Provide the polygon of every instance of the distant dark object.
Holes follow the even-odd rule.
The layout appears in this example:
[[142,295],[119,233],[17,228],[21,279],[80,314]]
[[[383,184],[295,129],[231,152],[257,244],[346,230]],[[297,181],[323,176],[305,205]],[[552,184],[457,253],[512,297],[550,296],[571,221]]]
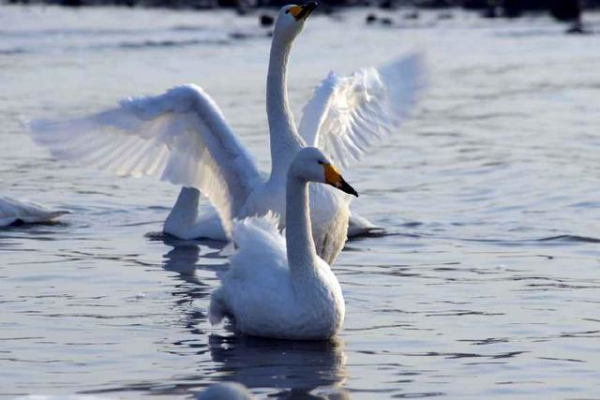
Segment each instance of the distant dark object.
[[260,25],[263,27],[269,27],[273,25],[274,23],[274,17],[271,16],[266,14],[262,14],[259,18]]
[[336,10],[331,4],[327,3],[320,3],[319,5],[319,9],[320,13],[327,15],[332,15],[334,14]]
[[219,7],[230,8],[239,8],[240,6],[240,1],[236,0],[217,0],[217,3]]
[[579,0],[550,0],[550,12],[552,16],[556,19],[560,21],[565,21],[569,22],[576,21],[580,20],[581,16],[581,5]]
[[499,16],[498,11],[498,7],[497,7],[494,5],[490,5],[483,11],[482,16],[484,18],[496,18]]
[[72,7],[79,7],[83,6],[83,1],[81,0],[61,0],[60,4],[63,6]]
[[462,4],[464,8],[469,9],[485,9],[491,6],[492,6],[495,1],[493,0],[463,0]]
[[396,8],[396,4],[394,0],[382,0],[379,4],[379,8],[388,10],[392,10]]
[[407,20],[414,20],[419,19],[419,12],[416,10],[404,14],[403,18]]
[[383,25],[389,26],[393,25],[393,20],[390,18],[386,17],[380,18],[378,17],[374,14],[371,14],[367,15],[366,20],[365,20],[367,24],[373,24],[378,22]]
[[453,19],[454,17],[454,15],[450,12],[441,12],[437,15],[437,19],[440,20],[446,20]]
[[581,21],[577,21],[572,24],[572,26],[565,32],[568,34],[590,34],[591,32],[587,30],[585,30]]
[[522,1],[518,0],[504,0],[502,7],[503,12],[503,16],[507,18],[516,18],[521,16],[523,11],[522,6]]
[[446,8],[456,5],[450,0],[423,0],[418,3],[420,7],[427,8]]

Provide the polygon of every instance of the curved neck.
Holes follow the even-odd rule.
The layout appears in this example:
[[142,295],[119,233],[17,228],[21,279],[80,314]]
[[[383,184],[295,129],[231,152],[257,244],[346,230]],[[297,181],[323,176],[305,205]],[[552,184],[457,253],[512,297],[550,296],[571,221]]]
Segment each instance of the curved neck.
[[310,272],[315,270],[316,262],[316,252],[312,234],[312,229],[309,212],[308,182],[290,173],[287,180],[286,205],[286,241],[288,261],[291,273],[296,278],[310,275]]
[[287,67],[292,41],[284,39],[275,31],[271,48],[267,82],[266,101],[270,135],[270,141],[272,165],[271,180],[285,180],[289,166],[294,155],[303,145],[297,131],[293,115],[289,107],[287,88]]

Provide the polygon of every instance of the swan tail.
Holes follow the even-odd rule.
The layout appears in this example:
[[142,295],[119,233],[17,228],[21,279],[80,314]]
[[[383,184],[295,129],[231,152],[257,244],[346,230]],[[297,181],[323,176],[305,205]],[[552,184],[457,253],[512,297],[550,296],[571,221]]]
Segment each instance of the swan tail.
[[280,219],[278,215],[271,211],[262,216],[254,216],[239,220],[234,221],[233,240],[236,246],[241,250],[254,247],[257,243],[257,240],[268,242],[272,240],[279,241],[283,239],[279,230]]
[[48,220],[52,220],[57,218],[71,213],[72,212],[64,210],[60,210],[58,211],[54,211],[50,212],[47,214],[47,218]]
[[353,212],[352,212],[349,219],[348,234],[349,238],[365,236],[378,236],[385,235],[386,232],[385,229],[374,225],[369,221],[365,218]]
[[[229,257],[230,267],[225,279],[239,280],[256,279],[264,273],[266,277],[273,274],[272,265],[284,265],[286,260],[285,239],[279,229],[279,216],[270,212],[262,216],[256,216],[234,221],[233,240],[237,250]],[[268,264],[264,264],[264,259],[271,260]]]

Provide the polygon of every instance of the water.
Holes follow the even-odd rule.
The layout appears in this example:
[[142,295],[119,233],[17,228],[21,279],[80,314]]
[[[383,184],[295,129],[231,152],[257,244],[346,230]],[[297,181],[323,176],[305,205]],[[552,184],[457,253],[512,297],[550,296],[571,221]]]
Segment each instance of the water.
[[[455,12],[453,19],[438,20],[433,12],[416,21],[402,21],[400,12],[391,14],[403,27],[367,27],[363,22],[367,11],[352,11],[337,18],[311,17],[293,52],[290,75],[291,99],[298,113],[315,84],[332,69],[346,73],[363,65],[379,64],[419,47],[427,50],[431,86],[410,123],[358,165],[345,172],[345,177],[361,194],[355,209],[391,234],[349,242],[334,268],[345,292],[347,314],[344,328],[333,343],[279,342],[236,337],[228,327],[211,327],[206,318],[209,293],[218,283],[215,272],[228,268],[217,244],[185,242],[147,234],[158,231],[179,189],[153,180],[120,178],[53,160],[24,135],[20,118],[87,113],[110,105],[123,96],[159,93],[176,84],[196,82],[210,92],[265,170],[269,167],[263,87],[270,41],[253,16],[241,17],[225,12],[198,13],[151,10],[24,8],[0,7],[0,110],[2,149],[0,168],[3,193],[73,211],[60,224],[13,228],[0,231],[0,395],[5,398],[28,394],[85,394],[111,398],[186,398],[215,381],[234,380],[245,384],[262,398],[421,398],[600,399],[600,249],[599,150],[600,49],[595,36],[570,36],[546,17],[494,22]],[[598,29],[599,15],[586,15],[593,28]]]

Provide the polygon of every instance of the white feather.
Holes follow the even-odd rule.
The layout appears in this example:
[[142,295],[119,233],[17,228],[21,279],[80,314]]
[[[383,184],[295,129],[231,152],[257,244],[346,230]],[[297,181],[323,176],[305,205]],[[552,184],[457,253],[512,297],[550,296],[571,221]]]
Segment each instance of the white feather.
[[0,227],[7,226],[16,222],[21,221],[25,223],[38,223],[51,221],[70,212],[61,210],[52,210],[42,205],[31,202],[17,200],[13,198],[5,196],[0,196]]
[[36,120],[31,125],[32,137],[37,143],[46,147],[58,158],[77,161],[122,175],[133,176],[148,175],[176,184],[199,188],[212,202],[226,227],[230,229],[230,221],[252,191],[255,183],[260,179],[254,160],[237,138],[227,123],[218,107],[202,89],[194,85],[184,85],[171,89],[162,95],[152,97],[130,98],[122,101],[118,107],[83,118],[64,121]]
[[313,97],[304,108],[299,132],[309,145],[318,147],[330,155],[335,163],[345,167],[356,162],[377,142],[394,132],[413,107],[424,84],[424,63],[421,55],[414,54],[408,57],[378,69],[372,68],[361,69],[349,76],[341,77],[332,72],[315,90]]

